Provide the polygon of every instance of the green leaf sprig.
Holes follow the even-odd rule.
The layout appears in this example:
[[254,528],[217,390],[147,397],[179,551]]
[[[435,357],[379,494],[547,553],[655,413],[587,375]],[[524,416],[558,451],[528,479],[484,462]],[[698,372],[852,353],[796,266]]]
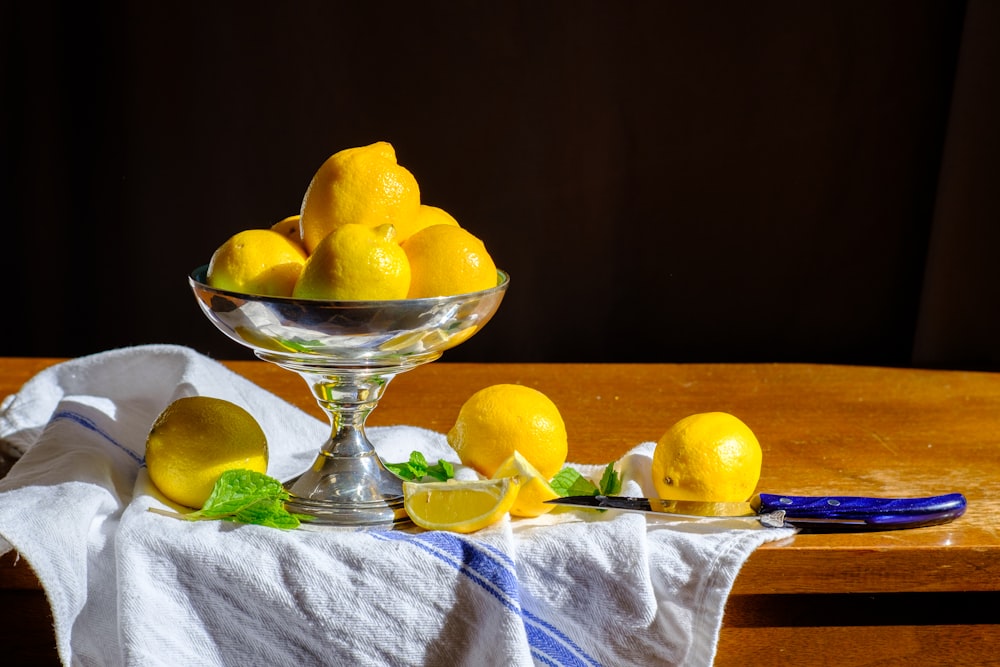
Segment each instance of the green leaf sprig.
[[217,481],[212,492],[201,509],[190,513],[181,514],[150,508],[152,512],[192,521],[201,520],[223,520],[292,530],[311,517],[288,512],[284,504],[291,496],[281,482],[262,473],[243,469],[224,472]]
[[599,485],[595,485],[574,468],[566,466],[551,480],[550,484],[555,492],[564,497],[575,496],[617,495],[621,492],[622,481],[619,473],[615,470],[614,462],[610,462],[604,469]]
[[418,451],[412,451],[407,462],[399,463],[386,463],[385,467],[398,476],[407,480],[422,480],[426,475],[440,481],[446,481],[455,477],[454,466],[448,461],[441,459],[434,465],[429,465],[424,455]]
[[613,461],[607,465],[602,476],[600,483],[600,494],[607,496],[616,495],[620,494],[622,487],[622,480],[620,475],[615,469]]

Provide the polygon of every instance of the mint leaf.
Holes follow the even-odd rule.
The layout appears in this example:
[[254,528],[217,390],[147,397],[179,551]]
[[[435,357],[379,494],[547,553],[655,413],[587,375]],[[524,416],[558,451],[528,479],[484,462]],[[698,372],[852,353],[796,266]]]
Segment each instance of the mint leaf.
[[605,467],[600,483],[596,486],[578,471],[568,466],[564,467],[550,482],[551,487],[562,497],[573,496],[617,495],[621,491],[622,481],[612,462]]
[[385,467],[398,476],[404,479],[413,480],[419,480],[425,475],[428,468],[426,459],[422,453],[418,451],[411,452],[408,462],[399,463],[385,463]]
[[455,477],[453,465],[449,462],[440,458],[437,464],[427,468],[426,474],[440,481],[446,481]]
[[298,527],[304,517],[290,513],[285,509],[283,500],[276,499],[268,500],[263,499],[244,507],[230,517],[226,516],[220,517],[225,520],[237,521],[242,523],[259,525],[283,529],[293,529]]
[[401,478],[408,480],[412,480],[416,479],[416,475],[408,462],[400,463],[393,463],[383,462],[384,466],[392,473]]
[[263,474],[247,470],[232,470],[224,473],[216,483],[211,494],[201,509],[193,514],[199,517],[214,518],[235,513],[245,507],[264,500],[279,499],[287,499],[288,494],[279,481]]
[[187,520],[208,520],[215,519],[287,529],[295,528],[308,517],[288,512],[283,503],[291,496],[279,481],[262,473],[241,469],[227,471],[220,476],[202,509],[183,515]]
[[618,495],[622,487],[622,481],[620,476],[614,467],[614,462],[610,462],[606,467],[599,484],[600,494],[607,496]]
[[440,481],[446,481],[454,477],[454,468],[450,462],[440,459],[436,465],[429,465],[424,455],[418,451],[412,451],[408,461],[401,463],[384,463],[385,467],[401,478],[409,480],[419,480],[426,476],[430,476]]
[[579,471],[567,466],[554,476],[550,483],[550,485],[556,493],[563,497],[580,495],[599,495],[599,489],[583,476]]

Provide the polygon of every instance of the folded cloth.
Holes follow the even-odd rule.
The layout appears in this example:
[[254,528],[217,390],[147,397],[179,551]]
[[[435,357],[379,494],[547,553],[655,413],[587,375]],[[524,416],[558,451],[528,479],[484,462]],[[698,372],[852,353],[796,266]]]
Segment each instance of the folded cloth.
[[[408,529],[292,531],[215,521],[183,522],[146,510],[170,508],[149,481],[144,465],[144,439],[153,420],[172,400],[187,395],[211,395],[242,405],[258,419],[269,439],[271,475],[285,480],[308,467],[330,427],[189,348],[158,345],[119,349],[64,362],[43,370],[0,405],[0,441],[19,458],[0,484],[0,554],[14,549],[33,567],[51,603],[59,655],[65,665],[343,665],[710,665],[714,659],[725,601],[740,567],[756,546],[792,535],[792,529],[738,529],[732,522],[676,521],[622,513],[558,512],[535,519],[506,519],[470,536]],[[413,450],[459,463],[442,434],[405,425],[368,429],[383,460],[406,461]],[[620,461],[628,495],[648,495],[651,443],[641,443]],[[601,466],[574,466],[588,476],[600,475]]]

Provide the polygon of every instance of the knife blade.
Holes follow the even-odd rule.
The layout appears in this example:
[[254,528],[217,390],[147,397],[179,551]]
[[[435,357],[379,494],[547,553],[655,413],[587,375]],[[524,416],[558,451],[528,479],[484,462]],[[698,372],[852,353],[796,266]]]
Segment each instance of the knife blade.
[[963,515],[968,503],[962,494],[956,493],[916,498],[885,498],[854,496],[805,496],[759,493],[746,502],[706,502],[620,496],[568,496],[546,501],[553,504],[605,510],[609,509],[700,518],[752,518],[766,527],[795,527],[805,531],[876,531],[912,528],[945,523]]

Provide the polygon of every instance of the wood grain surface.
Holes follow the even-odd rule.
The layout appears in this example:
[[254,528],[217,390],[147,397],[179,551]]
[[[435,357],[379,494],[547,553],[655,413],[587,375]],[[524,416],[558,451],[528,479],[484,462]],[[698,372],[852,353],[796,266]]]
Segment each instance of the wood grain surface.
[[[397,376],[369,420],[369,426],[408,424],[446,432],[465,399],[480,387],[503,382],[526,384],[547,393],[560,408],[568,427],[572,463],[604,463],[615,459],[640,442],[656,440],[677,419],[696,412],[719,410],[736,414],[756,432],[765,452],[759,490],[806,494],[918,496],[958,491],[970,502],[966,514],[952,523],[914,530],[847,534],[804,534],[760,548],[748,559],[732,590],[720,638],[718,664],[838,664],[996,664],[1000,653],[1000,538],[997,533],[1000,505],[1000,374],[975,372],[796,364],[477,364],[438,362]],[[226,365],[321,420],[323,416],[300,377],[274,366],[254,361],[233,361]],[[6,597],[42,594],[28,564],[10,552],[0,560],[0,591]],[[58,360],[0,358],[0,395],[12,394],[33,374]],[[32,616],[33,631],[17,638],[33,647],[52,647],[50,620],[36,609]]]

